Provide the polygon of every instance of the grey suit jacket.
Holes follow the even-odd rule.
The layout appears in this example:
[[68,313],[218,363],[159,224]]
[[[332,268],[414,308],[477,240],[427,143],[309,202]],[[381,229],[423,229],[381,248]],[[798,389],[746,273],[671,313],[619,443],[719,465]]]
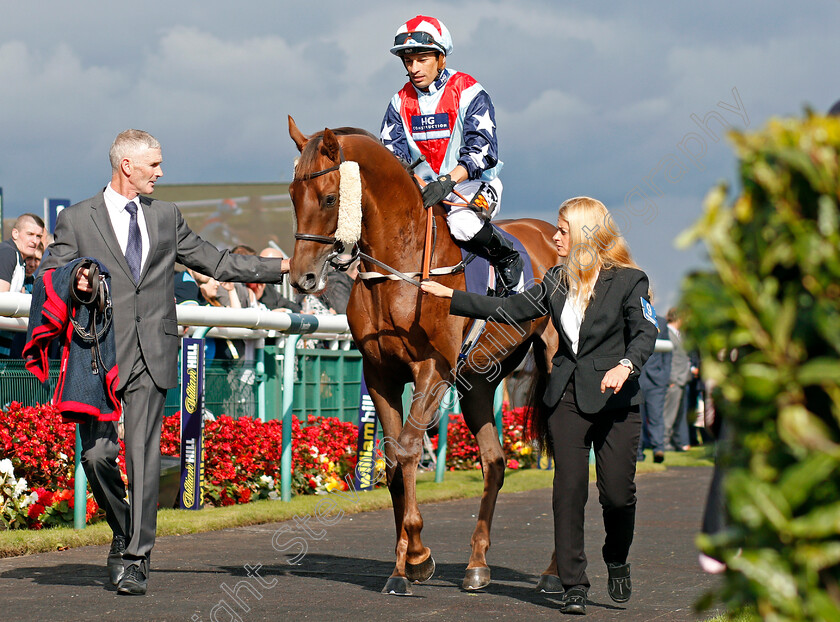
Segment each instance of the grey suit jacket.
[[[578,407],[582,412],[592,414],[607,410],[622,408],[641,403],[638,380],[641,369],[654,349],[658,331],[652,321],[645,318],[642,300],[648,301],[648,278],[642,271],[628,268],[602,269],[594,288],[593,297],[587,309],[580,330],[577,354],[573,352],[571,343],[559,322],[566,299],[565,290],[561,283],[561,267],[554,267],[547,272],[543,281],[522,293],[502,299],[454,291],[449,313],[471,317],[481,317],[505,323],[519,322],[549,315],[560,335],[558,351],[554,356],[548,387],[543,402],[552,408],[558,403],[573,374]],[[606,372],[616,366],[623,357],[633,362],[633,371],[618,394],[609,389],[604,393],[600,393],[600,384]]]
[[682,337],[669,327],[668,328],[669,337],[673,345],[669,383],[682,387],[686,385],[691,377],[691,364],[689,356],[682,344]]
[[282,259],[233,254],[219,249],[192,232],[175,204],[141,196],[140,201],[149,235],[149,251],[138,283],[134,280],[116,237],[101,191],[96,196],[66,208],[58,216],[55,231],[55,240],[38,273],[61,266],[79,257],[94,257],[105,265],[111,273],[113,317],[119,374],[118,390],[125,387],[138,347],[141,350],[154,383],[163,390],[178,384],[177,354],[179,346],[174,291],[174,268],[176,261],[221,281],[274,282],[281,280]]

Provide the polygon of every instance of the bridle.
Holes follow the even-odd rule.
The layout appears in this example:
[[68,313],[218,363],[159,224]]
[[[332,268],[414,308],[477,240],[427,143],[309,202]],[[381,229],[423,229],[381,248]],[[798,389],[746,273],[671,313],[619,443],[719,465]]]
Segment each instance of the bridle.
[[[340,241],[334,236],[328,236],[295,232],[294,240],[309,241],[322,244],[333,244],[333,249],[324,261],[338,270],[346,271],[357,258],[361,258],[370,263],[390,273],[390,275],[382,275],[378,273],[360,273],[360,279],[374,279],[385,278],[402,280],[420,288],[422,283],[411,275],[420,276],[418,272],[406,274],[376,259],[360,250],[358,244],[354,244],[349,259],[343,261],[337,258],[344,253],[345,248],[344,243]],[[292,181],[308,181],[339,170],[344,160],[343,150],[339,143],[339,161],[336,165],[295,177]],[[431,274],[436,275],[453,274],[464,270],[465,267],[475,256],[471,254],[455,266],[434,269]],[[432,254],[436,244],[436,226],[433,222],[435,229],[432,240]],[[422,160],[418,160],[410,166],[411,171]]]
[[[309,241],[324,244],[332,244],[334,248],[327,257],[326,261],[337,270],[346,271],[355,259],[359,256],[360,252],[355,245],[351,260],[343,261],[337,259],[345,250],[343,242],[338,241],[335,236],[329,236],[301,233],[296,232],[294,236],[295,240]],[[297,176],[292,181],[308,181],[339,170],[341,165],[345,161],[342,147],[339,144],[339,163],[331,167]]]

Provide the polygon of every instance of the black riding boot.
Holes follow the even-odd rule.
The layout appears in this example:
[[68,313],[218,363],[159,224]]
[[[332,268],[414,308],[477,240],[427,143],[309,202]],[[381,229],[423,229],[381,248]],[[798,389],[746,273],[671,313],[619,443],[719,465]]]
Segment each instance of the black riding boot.
[[[519,253],[513,248],[512,244],[495,229],[489,221],[485,221],[482,227],[472,239],[461,243],[466,250],[486,259],[495,267],[504,290],[513,291],[519,283],[523,270],[523,262]],[[498,286],[496,291],[502,291]]]

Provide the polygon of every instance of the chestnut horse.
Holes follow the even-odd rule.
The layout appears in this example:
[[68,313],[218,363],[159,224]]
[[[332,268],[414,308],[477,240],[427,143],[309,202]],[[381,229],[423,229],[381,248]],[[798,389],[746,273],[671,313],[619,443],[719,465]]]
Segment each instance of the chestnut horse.
[[[450,386],[457,386],[463,416],[479,445],[484,487],[463,588],[471,591],[490,584],[490,571],[485,557],[490,545],[491,524],[506,465],[493,414],[493,398],[496,385],[520,363],[533,343],[537,367],[544,381],[550,368],[546,354],[556,351],[558,335],[546,316],[515,327],[488,322],[479,342],[461,363],[458,354],[471,320],[449,315],[449,301],[424,295],[416,285],[403,280],[373,279],[355,281],[346,313],[354,341],[362,355],[365,380],[383,430],[387,483],[392,498],[396,528],[396,565],[382,593],[411,594],[410,582],[428,581],[434,572],[434,560],[421,538],[423,523],[416,496],[416,477],[424,434],[436,418],[441,397]],[[289,134],[301,152],[289,190],[296,214],[297,230],[290,275],[293,286],[308,294],[324,288],[330,263],[340,251],[355,245],[362,255],[362,272],[379,269],[383,263],[402,273],[421,270],[427,216],[419,190],[407,168],[370,133],[352,128],[330,129],[305,137],[289,116]],[[556,262],[552,224],[525,218],[498,223],[525,244],[537,280]],[[431,268],[455,266],[461,261],[461,251],[448,234],[444,210],[440,205],[433,208],[437,237]],[[344,163],[358,163],[355,190],[361,208],[345,197]],[[466,289],[463,271],[435,278],[454,289]],[[402,395],[406,384],[414,382],[414,396],[407,419],[403,420]],[[349,239],[336,239],[349,218],[357,233]]]

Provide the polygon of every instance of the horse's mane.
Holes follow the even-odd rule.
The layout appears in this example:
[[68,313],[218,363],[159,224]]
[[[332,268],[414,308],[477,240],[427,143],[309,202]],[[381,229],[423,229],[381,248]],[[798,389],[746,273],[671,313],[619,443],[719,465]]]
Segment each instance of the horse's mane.
[[[306,171],[314,162],[318,155],[319,148],[322,142],[324,131],[320,131],[308,137],[308,141],[301,152],[297,166]],[[337,136],[356,135],[364,136],[371,139],[379,144],[378,138],[373,134],[364,129],[352,127],[342,127],[329,130]]]

